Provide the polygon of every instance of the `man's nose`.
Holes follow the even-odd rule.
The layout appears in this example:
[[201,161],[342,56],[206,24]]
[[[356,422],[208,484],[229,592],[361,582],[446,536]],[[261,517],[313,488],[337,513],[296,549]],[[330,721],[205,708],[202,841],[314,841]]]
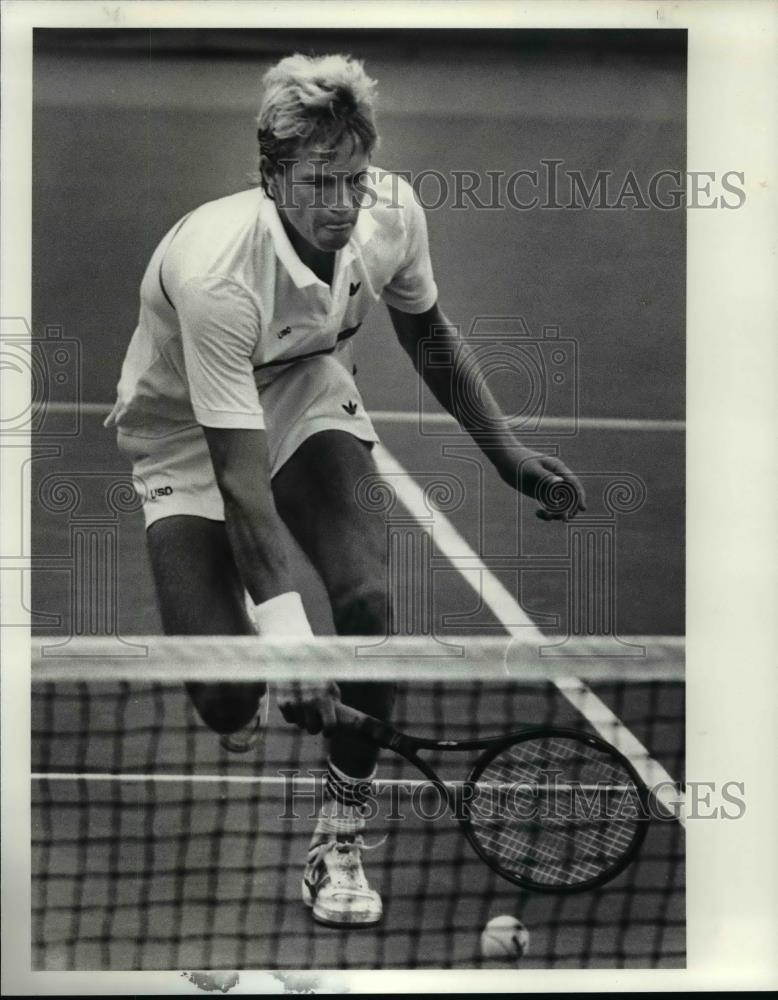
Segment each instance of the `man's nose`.
[[340,214],[357,214],[360,206],[359,193],[355,186],[344,179],[337,182],[335,193],[335,203],[332,209]]

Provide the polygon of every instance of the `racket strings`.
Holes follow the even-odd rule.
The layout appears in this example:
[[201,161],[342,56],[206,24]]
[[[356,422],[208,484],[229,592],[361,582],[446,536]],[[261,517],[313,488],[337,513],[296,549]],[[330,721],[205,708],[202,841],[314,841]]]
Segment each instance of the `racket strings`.
[[550,736],[524,739],[504,749],[481,770],[474,785],[470,813],[470,827],[481,849],[503,872],[545,887],[567,886],[594,880],[616,866],[632,848],[641,818],[641,795],[629,771],[619,759],[602,749],[575,737]]

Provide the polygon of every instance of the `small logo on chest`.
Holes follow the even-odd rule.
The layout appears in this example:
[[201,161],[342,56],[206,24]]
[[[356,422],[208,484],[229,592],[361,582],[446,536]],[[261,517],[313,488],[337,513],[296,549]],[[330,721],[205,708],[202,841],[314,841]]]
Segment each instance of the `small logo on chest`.
[[350,283],[349,290],[349,296],[352,297],[358,292],[361,286],[361,282],[354,283]]
[[346,404],[341,404],[345,412],[352,416],[356,414],[357,410],[357,404],[351,400]]
[[292,333],[292,328],[289,326],[287,326],[281,330],[277,334],[278,339],[282,339]]

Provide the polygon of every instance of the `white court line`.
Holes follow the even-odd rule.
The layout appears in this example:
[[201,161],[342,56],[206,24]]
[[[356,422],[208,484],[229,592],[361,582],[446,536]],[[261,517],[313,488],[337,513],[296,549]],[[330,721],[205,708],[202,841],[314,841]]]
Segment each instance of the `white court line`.
[[[434,517],[434,543],[454,567],[456,558],[466,558],[470,572],[480,573],[481,585],[480,595],[495,616],[511,635],[543,643],[544,637],[507,589],[485,565],[478,554],[473,550],[447,517],[437,510]],[[376,444],[373,453],[378,470],[383,475],[392,476],[391,484],[401,501],[416,518],[424,522],[429,521],[430,509],[425,500],[424,494],[411,475],[388,451],[382,444]],[[460,574],[473,587],[465,573]]]
[[[223,775],[182,773],[68,772],[33,772],[30,776],[33,781],[75,782],[90,781],[105,783],[146,783],[173,784],[178,783],[201,784],[230,784],[284,786],[289,782],[294,785],[317,789],[321,784],[320,779],[313,777],[295,776],[288,780],[285,776],[263,775]],[[374,778],[371,783],[375,790],[380,791],[395,787],[411,791],[434,786],[430,779],[388,779]],[[573,786],[562,784],[553,784],[554,790],[570,791],[574,787],[576,791],[631,791],[634,786],[578,783]],[[485,781],[477,782],[475,787],[500,788],[515,791],[523,789],[532,792],[544,785],[518,780],[510,782],[500,783]],[[442,784],[449,789],[466,784],[464,780],[443,780]]]
[[[563,417],[542,417],[542,431],[533,430],[533,436],[537,437],[544,431],[595,430],[643,432],[681,432],[685,430],[685,420],[663,420],[595,417],[574,419]],[[409,425],[415,424],[426,427],[454,428],[458,426],[454,418],[446,413],[428,413],[422,417],[415,411],[376,410],[369,413],[373,421],[384,424]],[[111,404],[88,402],[78,404],[51,402],[46,405],[46,411],[55,414],[71,415],[78,409],[84,416],[106,417],[111,409]]]
[[[685,421],[629,418],[583,417],[576,418],[543,416],[538,427],[530,427],[533,437],[537,438],[547,431],[591,430],[680,432],[685,430]],[[391,424],[416,424],[420,426],[438,426],[442,429],[458,427],[457,421],[447,413],[427,413],[423,417],[412,411],[374,411],[369,414],[374,421]],[[518,423],[515,429],[517,434],[521,435],[522,425]]]
[[[557,688],[602,737],[612,744],[629,759],[648,787],[655,790],[657,800],[672,815],[678,814],[679,822],[685,826],[683,796],[675,791],[676,785],[666,770],[597,695],[579,678],[555,681]],[[477,570],[481,580],[480,597],[511,636],[544,644],[546,639],[511,594],[488,568],[443,513],[436,510],[434,524],[434,543],[455,566],[456,558],[466,556],[470,570]],[[415,517],[429,518],[429,508],[425,502],[423,492],[403,466],[381,445],[375,445],[374,454],[379,473],[393,476],[392,485],[402,501]],[[462,574],[464,580],[472,587],[467,575]]]
[[[33,772],[30,778],[35,781],[40,780],[68,782],[89,781],[108,783],[140,783],[151,782],[155,783],[230,784],[258,784],[284,786],[291,780],[291,784],[309,787],[317,787],[320,783],[319,778],[299,776],[289,779],[285,776],[263,775],[227,775],[176,773],[135,773],[119,772],[115,773],[95,772]],[[371,783],[378,789],[395,786],[413,789],[430,785],[429,780],[377,779]],[[454,782],[444,782],[449,785],[458,784]]]

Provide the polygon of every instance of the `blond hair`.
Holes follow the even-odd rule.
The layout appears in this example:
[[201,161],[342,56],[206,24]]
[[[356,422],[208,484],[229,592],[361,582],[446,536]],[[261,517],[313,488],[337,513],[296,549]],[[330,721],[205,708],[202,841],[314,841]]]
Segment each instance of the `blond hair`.
[[361,148],[368,156],[377,144],[378,138],[375,121],[375,97],[376,83],[365,73],[362,62],[347,56],[337,54],[314,57],[296,54],[281,60],[267,71],[263,79],[263,100],[256,120],[260,155],[268,159],[271,169],[276,169],[283,160],[293,160],[300,147],[309,147],[317,152],[326,154],[338,148],[344,140],[350,140],[354,149]]

